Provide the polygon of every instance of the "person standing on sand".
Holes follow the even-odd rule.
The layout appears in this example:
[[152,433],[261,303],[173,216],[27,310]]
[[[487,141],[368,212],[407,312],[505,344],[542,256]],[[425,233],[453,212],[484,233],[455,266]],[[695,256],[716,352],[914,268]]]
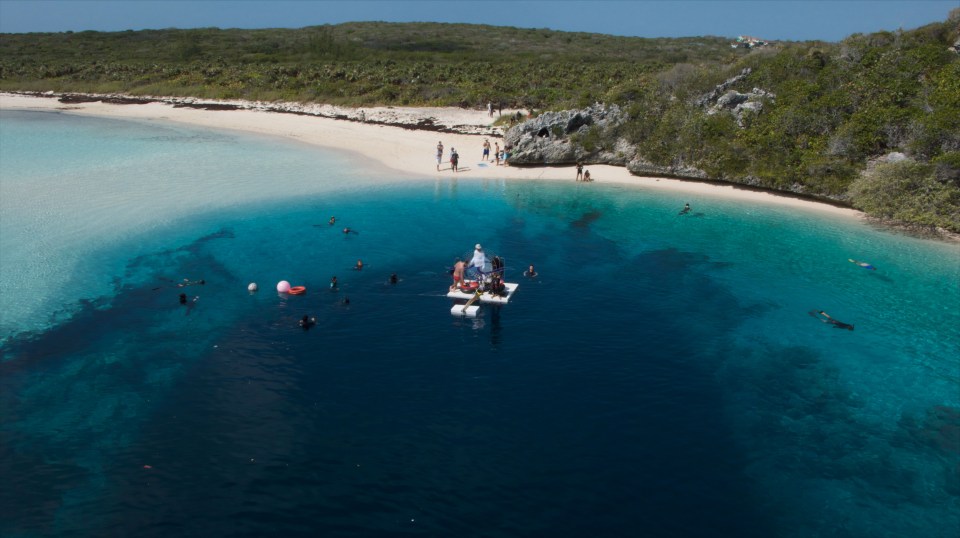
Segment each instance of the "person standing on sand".
[[487,105],[488,111],[489,118],[493,116],[493,107],[492,102],[488,102],[488,107]]
[[495,165],[498,166],[500,165],[500,150],[499,143],[495,141],[495,150],[494,155],[495,161]]
[[458,162],[459,158],[458,154],[455,149],[456,148],[451,148],[450,160],[452,172],[458,172]]
[[436,159],[437,161],[437,171],[441,170],[440,169],[440,165],[442,161],[443,153],[443,146],[442,142],[438,142],[437,149]]
[[576,181],[580,181],[583,180],[583,165],[581,161],[578,161],[576,165]]
[[483,143],[483,148],[482,157],[485,162],[489,160],[490,145],[488,139],[485,139]]

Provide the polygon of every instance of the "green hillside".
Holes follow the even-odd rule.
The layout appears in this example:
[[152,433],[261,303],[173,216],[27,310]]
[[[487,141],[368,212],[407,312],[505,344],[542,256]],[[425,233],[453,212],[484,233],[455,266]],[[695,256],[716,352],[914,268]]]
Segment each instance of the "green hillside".
[[573,106],[605,99],[609,86],[627,83],[682,62],[730,62],[740,56],[724,38],[648,39],[530,29],[459,24],[371,22],[291,29],[239,30],[200,29],[111,32],[0,34],[0,89],[74,91],[261,100],[283,100],[365,106],[380,104],[478,106],[492,100],[510,105],[533,107]]
[[[297,29],[229,30],[216,29],[16,34],[0,34],[0,90],[110,93],[332,103],[346,105],[445,105],[481,107],[488,101],[541,110],[580,108],[598,102],[621,105],[630,119],[614,128],[574,134],[568,140],[592,155],[625,139],[636,151],[636,158],[661,169],[694,169],[711,178],[843,200],[874,215],[925,226],[938,226],[960,233],[960,55],[955,51],[960,32],[960,10],[954,10],[947,20],[912,30],[851,36],[839,43],[790,42],[752,50],[730,48],[729,38],[650,39],[477,25],[420,23],[355,23]],[[722,90],[756,94],[756,108],[736,114],[715,108],[717,86],[746,70],[750,71]],[[891,152],[904,153],[906,159],[879,160]]]

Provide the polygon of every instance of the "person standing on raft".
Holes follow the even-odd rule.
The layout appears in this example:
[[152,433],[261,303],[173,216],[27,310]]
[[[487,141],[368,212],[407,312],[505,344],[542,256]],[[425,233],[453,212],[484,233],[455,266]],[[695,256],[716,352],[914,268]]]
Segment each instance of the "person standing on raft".
[[475,250],[470,262],[469,263],[469,271],[474,274],[479,274],[483,269],[487,262],[486,258],[481,245],[479,243],[475,245]]
[[454,266],[452,274],[453,282],[449,289],[452,291],[457,289],[459,285],[463,283],[465,264],[461,259],[457,258]]

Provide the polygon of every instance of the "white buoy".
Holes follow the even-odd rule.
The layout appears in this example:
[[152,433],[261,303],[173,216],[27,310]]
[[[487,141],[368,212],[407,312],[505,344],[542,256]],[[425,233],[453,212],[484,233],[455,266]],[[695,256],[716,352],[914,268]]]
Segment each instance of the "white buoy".
[[284,281],[280,281],[277,285],[277,291],[281,293],[287,293],[290,291],[290,287],[291,287],[288,281],[282,280]]
[[258,290],[258,287],[256,283],[255,282],[251,282],[248,286],[248,291],[253,292],[254,292]]

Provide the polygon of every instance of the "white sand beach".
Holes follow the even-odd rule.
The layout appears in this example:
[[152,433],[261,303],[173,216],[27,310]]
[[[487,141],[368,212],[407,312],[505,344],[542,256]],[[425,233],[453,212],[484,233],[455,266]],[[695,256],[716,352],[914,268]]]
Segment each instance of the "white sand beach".
[[[102,117],[170,121],[202,127],[243,131],[292,139],[301,142],[351,152],[410,177],[451,177],[454,173],[446,162],[436,171],[436,148],[438,140],[443,143],[446,155],[451,147],[456,148],[461,158],[458,178],[500,178],[514,180],[533,179],[574,182],[576,174],[573,166],[516,167],[494,166],[492,161],[481,167],[483,138],[489,138],[491,145],[502,140],[482,134],[456,134],[383,125],[372,122],[414,124],[429,118],[434,124],[463,132],[498,133],[486,111],[454,108],[418,108],[382,107],[359,109],[344,109],[323,105],[296,108],[298,114],[267,111],[251,103],[227,102],[223,104],[241,104],[250,109],[232,110],[207,110],[195,108],[177,108],[168,103],[114,104],[95,102],[68,104],[51,97],[39,97],[2,93],[0,97],[0,109],[49,111]],[[861,212],[828,204],[731,186],[672,179],[634,176],[624,167],[590,164],[587,168],[596,183],[612,183],[672,191],[693,196],[716,197],[787,206],[857,218],[863,216]],[[346,121],[332,116],[348,117],[355,121]],[[516,110],[503,110],[504,115]]]

